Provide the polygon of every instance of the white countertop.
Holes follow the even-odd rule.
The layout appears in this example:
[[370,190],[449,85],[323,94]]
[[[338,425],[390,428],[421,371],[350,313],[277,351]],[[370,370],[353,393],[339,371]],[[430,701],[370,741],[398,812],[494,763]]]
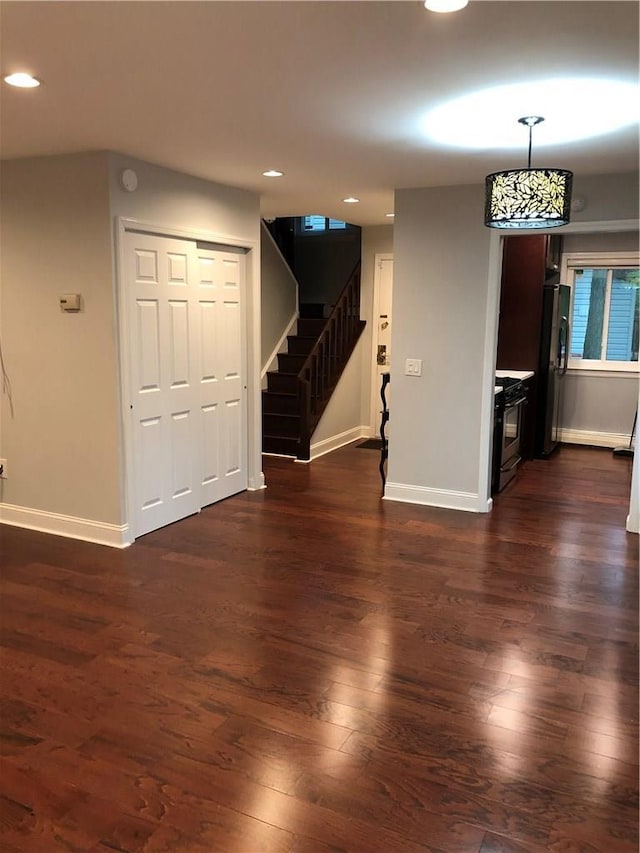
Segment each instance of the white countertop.
[[496,370],[495,374],[497,378],[509,378],[507,377],[523,380],[525,380],[534,376],[534,371],[508,370]]

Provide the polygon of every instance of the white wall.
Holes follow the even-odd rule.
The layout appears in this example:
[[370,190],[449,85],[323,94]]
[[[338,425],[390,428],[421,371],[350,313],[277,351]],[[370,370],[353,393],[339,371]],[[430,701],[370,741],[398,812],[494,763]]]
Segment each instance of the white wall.
[[[259,194],[203,180],[117,153],[109,153],[111,216],[134,218],[148,223],[175,226],[184,230],[201,231],[258,243],[260,238]],[[134,192],[125,192],[120,183],[120,173],[126,168],[134,169],[138,177],[138,189]]]
[[263,224],[261,230],[261,370],[265,370],[285,331],[298,313],[298,286],[296,280],[267,227]]
[[311,457],[313,458],[335,449],[367,434],[366,428],[362,426],[360,405],[362,377],[362,357],[363,335],[361,335],[324,412],[312,436],[311,443]]
[[638,218],[638,198],[639,176],[638,171],[629,173],[575,176],[573,186],[573,198],[582,197],[586,203],[584,209],[571,215],[571,223],[610,221],[610,220],[629,220]]
[[562,248],[562,253],[597,252],[617,252],[628,251],[635,252],[639,251],[639,234],[634,231],[624,231],[624,232],[572,234],[563,235]]
[[[494,369],[498,258],[490,255],[492,232],[483,225],[483,186],[462,186],[395,191],[393,323],[391,351],[391,430],[386,497],[479,511],[488,510],[489,422]],[[418,378],[403,375],[406,358],[423,359],[423,375]]]
[[[105,152],[7,161],[2,164],[1,207],[2,282],[1,333],[4,356],[13,391],[14,417],[10,412],[7,397],[2,397],[0,457],[7,457],[9,478],[2,482],[0,514],[3,520],[43,529],[66,524],[70,518],[118,526],[122,521],[118,475],[119,451],[118,381],[113,296],[113,278],[109,215],[108,162]],[[82,311],[77,314],[62,314],[58,303],[61,293],[78,292],[82,297]]]
[[638,392],[638,374],[608,374],[585,375],[576,372],[566,375],[561,414],[562,440],[588,444],[595,443],[612,447],[628,441],[637,404]]

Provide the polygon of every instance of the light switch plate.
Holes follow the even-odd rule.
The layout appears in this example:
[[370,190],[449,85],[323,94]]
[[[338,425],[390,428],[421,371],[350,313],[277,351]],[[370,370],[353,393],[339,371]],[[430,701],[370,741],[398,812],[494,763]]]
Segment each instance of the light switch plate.
[[422,359],[406,359],[405,364],[405,375],[410,376],[416,376],[418,377],[422,375]]

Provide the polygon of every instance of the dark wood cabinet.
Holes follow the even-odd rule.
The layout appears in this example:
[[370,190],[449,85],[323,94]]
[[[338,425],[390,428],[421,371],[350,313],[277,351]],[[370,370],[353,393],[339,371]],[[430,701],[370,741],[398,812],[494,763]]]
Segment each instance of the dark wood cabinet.
[[524,459],[532,459],[534,454],[535,422],[538,400],[538,376],[542,325],[543,287],[545,283],[557,280],[561,251],[561,236],[532,234],[505,238],[504,246],[497,348],[497,369],[534,371],[534,377],[528,380],[528,399],[522,435],[521,454]]

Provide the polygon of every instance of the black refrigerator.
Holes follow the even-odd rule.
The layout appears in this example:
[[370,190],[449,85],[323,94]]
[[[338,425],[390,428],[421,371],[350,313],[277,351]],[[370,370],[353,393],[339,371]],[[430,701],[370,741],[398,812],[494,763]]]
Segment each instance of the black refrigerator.
[[570,335],[570,287],[556,283],[545,283],[543,287],[542,323],[540,342],[540,353],[538,369],[538,404],[536,408],[535,441],[535,455],[540,458],[548,457],[559,444],[562,409],[565,381],[568,366]]

